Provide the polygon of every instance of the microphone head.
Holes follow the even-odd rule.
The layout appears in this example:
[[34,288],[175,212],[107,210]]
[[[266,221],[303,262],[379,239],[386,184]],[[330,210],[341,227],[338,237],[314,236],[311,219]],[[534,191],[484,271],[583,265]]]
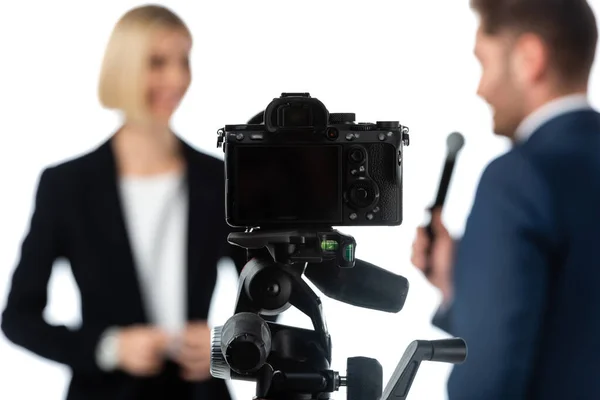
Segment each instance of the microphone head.
[[447,142],[448,154],[452,156],[456,156],[463,146],[465,141],[463,135],[458,132],[454,132],[447,136]]

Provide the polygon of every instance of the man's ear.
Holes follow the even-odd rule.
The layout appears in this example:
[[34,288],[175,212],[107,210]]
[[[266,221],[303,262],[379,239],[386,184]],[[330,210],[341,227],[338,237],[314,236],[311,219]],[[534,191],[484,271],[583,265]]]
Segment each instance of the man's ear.
[[511,67],[513,75],[520,83],[529,86],[538,82],[548,73],[549,59],[548,48],[544,42],[538,35],[527,33],[519,36],[514,43],[511,56]]

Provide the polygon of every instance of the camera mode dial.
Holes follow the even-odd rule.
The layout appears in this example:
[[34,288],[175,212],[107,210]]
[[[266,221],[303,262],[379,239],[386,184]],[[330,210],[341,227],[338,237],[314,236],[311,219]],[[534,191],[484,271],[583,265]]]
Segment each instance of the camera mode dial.
[[358,123],[358,124],[350,126],[350,130],[355,131],[371,131],[376,129],[377,127],[377,125],[370,123]]
[[329,123],[332,124],[349,124],[354,123],[354,122],[356,118],[355,113],[331,113],[329,117]]
[[396,129],[400,127],[400,123],[397,121],[377,121],[376,126],[380,129]]

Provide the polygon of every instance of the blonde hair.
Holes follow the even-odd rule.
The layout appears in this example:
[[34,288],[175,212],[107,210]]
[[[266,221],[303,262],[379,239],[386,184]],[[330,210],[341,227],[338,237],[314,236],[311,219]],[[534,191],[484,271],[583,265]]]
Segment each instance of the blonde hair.
[[105,108],[119,110],[123,112],[127,118],[144,120],[148,117],[148,113],[145,94],[145,77],[149,62],[150,43],[155,33],[163,29],[180,30],[191,39],[191,33],[183,21],[174,13],[165,7],[156,5],[145,5],[131,10],[122,16],[114,27],[105,52],[100,75],[98,90],[99,101]]

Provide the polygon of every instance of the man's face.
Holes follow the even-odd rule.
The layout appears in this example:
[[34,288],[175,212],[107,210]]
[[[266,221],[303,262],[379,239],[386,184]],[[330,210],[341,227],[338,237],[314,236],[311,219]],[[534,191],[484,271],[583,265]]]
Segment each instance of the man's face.
[[475,55],[482,66],[482,73],[478,88],[477,94],[491,106],[493,113],[494,132],[498,135],[505,136],[512,138],[519,124],[525,118],[523,91],[516,78],[513,66],[513,47],[509,37],[505,35],[487,35],[480,26],[477,33],[475,49]]

